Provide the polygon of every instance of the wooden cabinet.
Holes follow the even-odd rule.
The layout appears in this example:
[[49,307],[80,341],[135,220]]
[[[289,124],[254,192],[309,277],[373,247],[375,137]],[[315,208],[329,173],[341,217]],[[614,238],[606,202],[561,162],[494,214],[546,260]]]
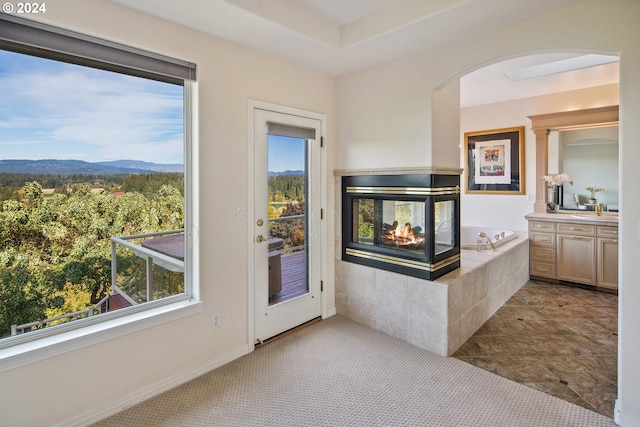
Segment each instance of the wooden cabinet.
[[557,247],[557,279],[590,285],[596,285],[597,274],[596,263],[596,247],[595,226],[567,223],[558,224],[556,237]]
[[560,280],[611,289],[617,289],[618,257],[617,234],[619,229],[615,226],[581,222],[575,222],[529,219],[530,254],[530,276],[546,279]]
[[530,274],[536,276],[554,279],[556,278],[556,254],[555,223],[551,222],[534,221],[530,221],[529,225],[530,231]]
[[609,226],[598,226],[597,251],[597,286],[610,289],[618,289],[618,228]]

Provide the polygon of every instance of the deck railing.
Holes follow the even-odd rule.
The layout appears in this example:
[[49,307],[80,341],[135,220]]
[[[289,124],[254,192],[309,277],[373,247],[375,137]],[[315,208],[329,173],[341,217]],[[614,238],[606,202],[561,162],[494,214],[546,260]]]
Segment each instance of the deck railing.
[[[176,229],[178,230],[163,231],[159,232],[115,237],[111,238],[112,287],[112,293],[117,293],[123,297],[132,305],[136,305],[142,302],[151,301],[153,297],[154,286],[153,281],[153,266],[156,265],[172,272],[184,273],[184,261],[172,257],[134,243],[130,240],[146,239],[156,237],[166,236],[174,234],[184,233],[184,229]],[[146,296],[142,301],[138,298],[135,298],[117,284],[118,277],[117,248],[118,244],[133,251],[135,255],[145,261],[146,279]],[[132,276],[124,280],[127,285],[132,280]]]
[[26,331],[43,328],[50,324],[55,324],[87,317],[93,316],[94,314],[108,312],[108,304],[109,296],[107,295],[97,303],[84,310],[79,311],[41,320],[20,325],[11,325],[11,334],[12,336],[24,333]]
[[[144,301],[134,298],[117,283],[118,274],[117,251],[117,244],[134,251],[135,255],[146,262],[146,301],[152,300],[154,287],[153,280],[153,266],[156,265],[172,272],[184,273],[184,261],[168,256],[148,248],[135,244],[130,240],[145,239],[183,233],[184,229],[174,230],[126,236],[112,237],[111,242],[112,286],[111,294],[106,296],[97,303],[83,310],[54,317],[19,325],[11,325],[11,332],[12,336],[36,329],[44,328],[50,325],[92,316],[109,311],[109,296],[117,293],[132,305],[136,305]],[[124,280],[125,285],[132,281],[132,276]]]
[[[294,215],[282,217],[268,218],[268,223],[274,222],[283,222],[288,220],[297,219],[303,219],[307,217],[304,213],[300,215]],[[292,246],[280,249],[282,253],[290,253],[295,252],[306,249],[306,244],[302,245]]]

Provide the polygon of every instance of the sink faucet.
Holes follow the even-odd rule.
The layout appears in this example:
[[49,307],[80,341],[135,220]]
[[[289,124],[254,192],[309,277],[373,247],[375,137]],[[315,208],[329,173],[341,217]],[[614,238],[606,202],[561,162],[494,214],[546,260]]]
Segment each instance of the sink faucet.
[[489,236],[484,232],[481,232],[477,235],[480,237],[486,238],[489,243],[489,244],[494,251],[496,250],[496,248],[493,242]]

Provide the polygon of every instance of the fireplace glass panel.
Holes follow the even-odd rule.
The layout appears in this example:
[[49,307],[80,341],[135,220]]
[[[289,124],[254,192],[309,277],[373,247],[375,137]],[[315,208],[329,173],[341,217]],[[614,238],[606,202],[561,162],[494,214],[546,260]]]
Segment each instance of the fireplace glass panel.
[[354,226],[352,230],[353,234],[352,238],[352,242],[361,244],[374,245],[374,199],[354,198],[353,201],[353,213],[354,217],[353,222]]
[[419,202],[409,201],[382,200],[382,226],[380,240],[381,246],[413,252],[423,253],[425,241],[424,237],[425,227],[425,205],[424,201]]
[[425,201],[386,200],[376,199],[354,198],[353,203],[354,226],[356,223],[358,227],[353,227],[353,242],[368,245],[372,245],[423,254],[425,241]]
[[438,254],[445,252],[451,249],[455,246],[455,222],[455,201],[451,200],[434,202],[435,230],[434,234],[435,240],[435,252]]

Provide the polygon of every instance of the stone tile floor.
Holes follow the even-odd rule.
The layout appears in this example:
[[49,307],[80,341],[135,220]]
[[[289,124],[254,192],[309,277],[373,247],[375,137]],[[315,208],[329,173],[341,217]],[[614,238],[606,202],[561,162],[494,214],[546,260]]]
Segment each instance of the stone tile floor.
[[617,391],[617,295],[574,287],[531,280],[517,292],[464,344],[454,353],[453,357],[586,408],[593,410],[612,418]]

